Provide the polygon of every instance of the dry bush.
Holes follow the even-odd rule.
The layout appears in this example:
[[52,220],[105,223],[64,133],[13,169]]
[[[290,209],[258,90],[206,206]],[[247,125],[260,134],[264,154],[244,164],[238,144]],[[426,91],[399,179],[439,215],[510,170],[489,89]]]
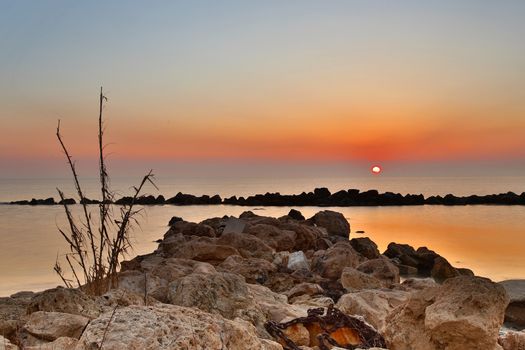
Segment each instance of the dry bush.
[[64,143],[60,131],[60,120],[58,124],[56,134],[58,140],[65,155],[73,177],[75,187],[82,210],[81,218],[74,217],[62,191],[57,188],[62,203],[64,208],[68,224],[67,229],[58,228],[62,236],[69,245],[70,251],[65,256],[70,275],[63,270],[58,258],[54,267],[55,272],[60,276],[66,287],[72,288],[78,287],[90,294],[97,295],[103,294],[115,285],[120,260],[132,246],[129,237],[132,226],[138,225],[137,216],[141,210],[135,207],[136,200],[141,196],[144,185],[151,183],[155,188],[154,177],[151,170],[144,176],[138,186],[133,187],[133,194],[131,202],[117,208],[112,204],[114,196],[109,187],[109,177],[106,169],[103,138],[104,132],[103,107],[106,99],[101,88],[100,95],[98,124],[99,168],[99,175],[101,198],[98,204],[98,218],[94,220],[88,207],[88,202],[81,187],[75,164]]

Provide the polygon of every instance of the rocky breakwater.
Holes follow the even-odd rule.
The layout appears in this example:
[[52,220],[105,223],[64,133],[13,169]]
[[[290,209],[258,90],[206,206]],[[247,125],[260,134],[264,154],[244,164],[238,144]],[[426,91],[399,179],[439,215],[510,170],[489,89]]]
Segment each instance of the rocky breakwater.
[[[426,197],[421,194],[404,194],[390,192],[380,193],[376,190],[361,191],[357,189],[342,190],[332,193],[326,188],[317,188],[312,192],[303,192],[299,194],[293,194],[267,193],[244,197],[233,196],[226,198],[221,198],[218,194],[197,196],[189,194],[178,193],[172,197],[166,198],[162,195],[155,196],[151,195],[141,196],[135,200],[135,204],[146,205],[214,205],[221,204],[245,206],[337,206],[341,207],[358,206],[384,206],[419,205],[525,205],[525,192],[518,194],[511,192],[497,194],[483,195],[457,196],[453,194],[430,196]],[[38,199],[13,201],[8,204],[25,205],[49,205],[76,204],[75,200],[71,198],[57,202],[52,198]],[[122,197],[113,202],[118,205],[131,204],[133,197]],[[100,201],[85,198],[84,203],[89,204],[96,204]]]
[[[211,218],[197,224],[174,217],[157,250],[122,263],[117,286],[103,296],[90,296],[77,289],[57,288],[38,293],[24,292],[0,300],[0,349],[295,349],[407,349],[427,350],[450,349],[520,349],[523,332],[512,332],[499,336],[509,298],[503,286],[453,267],[442,257],[426,248],[414,249],[405,245],[391,244],[383,255],[369,238],[349,238],[350,224],[341,214],[324,210],[306,220],[299,211],[294,210],[281,218],[263,217],[247,211],[237,217]],[[428,277],[408,278],[400,283],[400,276],[407,273]]]

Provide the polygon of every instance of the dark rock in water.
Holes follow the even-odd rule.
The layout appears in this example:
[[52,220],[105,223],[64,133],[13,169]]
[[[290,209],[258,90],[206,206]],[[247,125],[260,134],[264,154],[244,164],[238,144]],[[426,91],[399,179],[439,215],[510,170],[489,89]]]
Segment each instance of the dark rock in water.
[[318,188],[314,189],[314,193],[315,197],[320,198],[326,198],[330,197],[331,194],[329,190],[328,189],[323,187],[324,188]]
[[168,224],[168,226],[173,226],[176,222],[183,221],[183,219],[181,217],[173,216],[170,220]]
[[316,226],[322,227],[326,229],[329,235],[333,235],[348,238],[350,233],[350,225],[344,216],[340,213],[328,210],[324,210],[315,214],[309,221],[313,222]]
[[287,215],[293,219],[298,220],[305,220],[305,218],[300,211],[299,211],[295,209],[291,209]]
[[76,204],[76,203],[75,199],[71,198],[66,198],[64,199],[59,201],[58,204],[65,205],[72,205]]
[[436,282],[442,282],[447,279],[455,277],[461,275],[447,260],[440,256],[439,256],[434,259],[434,263],[431,272],[431,277],[433,277]]
[[380,254],[378,250],[377,246],[370,238],[366,237],[362,237],[360,238],[354,238],[350,240],[350,243],[355,250],[359,253],[365,257],[369,259],[375,259],[380,257]]

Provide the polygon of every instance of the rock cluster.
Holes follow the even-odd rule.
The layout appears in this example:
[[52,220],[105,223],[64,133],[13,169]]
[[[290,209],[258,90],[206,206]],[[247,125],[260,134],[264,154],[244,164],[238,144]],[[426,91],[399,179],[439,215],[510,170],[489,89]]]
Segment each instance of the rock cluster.
[[[102,296],[88,296],[80,290],[57,288],[38,293],[24,292],[0,300],[0,349],[120,349],[303,349],[374,348],[431,350],[452,349],[512,349],[513,344],[524,344],[521,332],[507,333],[498,338],[509,300],[505,284],[500,285],[453,267],[440,255],[426,248],[415,249],[407,245],[392,243],[382,255],[369,238],[349,238],[350,224],[341,214],[323,210],[307,220],[296,210],[281,218],[263,217],[247,211],[237,217],[210,218],[200,223],[191,223],[175,216],[155,252],[122,263],[117,286]],[[521,300],[511,297],[511,306],[520,305]],[[326,191],[317,191],[317,196],[331,197]],[[407,272],[420,277],[411,279]]]
[[[243,197],[234,196],[222,199],[218,194],[197,196],[189,194],[178,193],[174,196],[166,199],[162,194],[156,197],[149,195],[139,197],[134,203],[142,205],[211,205],[222,204],[248,206],[339,206],[343,207],[354,206],[380,206],[403,205],[421,205],[425,204],[436,205],[471,205],[490,204],[513,205],[525,205],[525,192],[518,194],[511,192],[497,194],[485,195],[456,196],[452,194],[425,197],[421,194],[403,194],[390,192],[380,193],[376,190],[361,191],[357,189],[342,190],[332,194],[327,188],[317,188],[312,192],[305,192],[295,195],[283,195],[279,193],[269,193]],[[14,201],[9,204],[28,205],[42,205],[65,204],[75,204],[75,199],[66,199],[57,203],[52,197],[45,199],[38,199]],[[133,197],[123,197],[115,201],[115,204],[130,204]],[[93,204],[100,202],[85,198],[84,203]]]

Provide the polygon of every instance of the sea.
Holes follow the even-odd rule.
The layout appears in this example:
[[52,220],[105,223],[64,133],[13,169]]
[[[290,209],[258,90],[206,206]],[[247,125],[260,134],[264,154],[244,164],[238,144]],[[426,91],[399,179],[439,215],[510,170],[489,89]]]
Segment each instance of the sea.
[[[341,212],[350,221],[352,237],[370,237],[383,252],[390,242],[405,243],[415,247],[426,246],[448,259],[454,266],[470,268],[478,275],[497,281],[509,279],[525,279],[525,206],[484,205],[456,206],[418,206],[364,207],[298,207],[306,218],[321,210],[328,209]],[[319,187],[326,187],[332,192],[350,189],[389,191],[405,194],[444,195],[450,193],[460,195],[501,193],[510,191],[521,193],[525,191],[525,177],[391,177],[385,176],[351,177],[304,176],[290,177],[218,177],[210,173],[208,177],[157,177],[156,182],[158,189],[150,185],[145,190],[146,194],[172,196],[179,192],[197,195],[246,196],[259,193],[276,192],[283,194],[296,194]],[[65,226],[65,214],[61,206],[27,206],[0,204],[0,297],[24,290],[37,291],[61,285],[60,278],[52,271],[55,261],[69,251],[58,229]],[[169,219],[174,216],[197,222],[207,218],[228,215],[237,216],[248,209],[259,215],[279,217],[288,213],[291,207],[247,207],[224,205],[202,206],[184,206],[159,205],[144,207],[139,218],[140,223],[132,232],[133,250],[129,252],[129,258],[154,251],[157,246],[156,240],[163,238]],[[74,197],[74,188],[70,178],[27,179],[0,179],[0,203],[23,199],[57,197],[57,186],[69,196]],[[112,178],[112,189],[120,195],[130,194],[138,178]],[[87,178],[80,181],[88,198],[98,198],[97,179]],[[73,210],[75,215],[80,215],[78,204]]]

